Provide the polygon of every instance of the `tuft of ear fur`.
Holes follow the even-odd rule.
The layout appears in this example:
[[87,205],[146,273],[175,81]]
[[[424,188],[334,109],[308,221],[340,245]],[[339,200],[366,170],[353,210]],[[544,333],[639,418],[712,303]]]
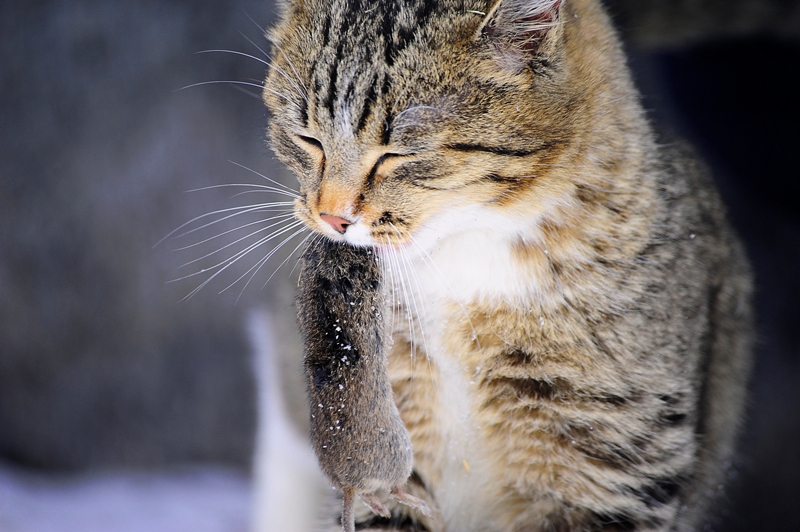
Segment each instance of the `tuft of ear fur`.
[[503,52],[510,52],[522,55],[529,55],[539,53],[546,36],[559,24],[562,0],[498,0],[487,15],[484,23],[480,30],[480,35],[490,41]]

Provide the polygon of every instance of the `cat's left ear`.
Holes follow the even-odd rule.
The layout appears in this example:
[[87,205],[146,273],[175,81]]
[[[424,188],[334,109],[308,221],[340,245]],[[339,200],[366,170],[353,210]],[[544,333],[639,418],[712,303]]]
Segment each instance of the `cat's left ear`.
[[547,44],[553,41],[559,32],[563,0],[496,0],[493,6],[486,15],[478,34],[479,38],[489,43],[502,53],[508,53],[518,56],[521,60],[546,51]]

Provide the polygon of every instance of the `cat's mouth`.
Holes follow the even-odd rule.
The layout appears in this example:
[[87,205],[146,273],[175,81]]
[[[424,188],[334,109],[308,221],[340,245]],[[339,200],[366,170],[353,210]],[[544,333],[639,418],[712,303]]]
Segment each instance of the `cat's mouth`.
[[[363,218],[347,224],[339,231],[335,226],[331,232],[331,227],[322,227],[323,233],[326,237],[358,247],[371,247],[381,254],[398,253],[407,254],[409,250],[413,249],[413,237],[395,229],[387,231],[375,228]],[[335,219],[338,228],[339,221]],[[329,221],[324,219],[326,223]]]
[[383,219],[373,220],[360,213],[355,215],[343,216],[337,214],[319,213],[314,213],[304,208],[301,212],[297,212],[298,217],[312,230],[334,241],[344,242],[357,247],[369,247],[379,250],[403,250],[412,248],[412,237],[405,228],[398,227],[394,224]]
[[296,202],[295,207],[295,215],[312,231],[334,241],[347,243],[356,247],[368,247],[383,255],[398,254],[405,256],[412,254],[419,245],[415,245],[414,235],[403,217],[388,211],[378,213],[361,211],[353,212],[348,209],[339,209],[334,212],[319,212],[304,202]]
[[383,248],[398,248],[405,245],[404,241],[396,235],[386,235],[376,234],[368,220],[361,216],[347,218],[323,213],[310,217],[304,216],[303,220],[312,230],[334,241],[347,243],[356,247],[368,247],[376,249]]

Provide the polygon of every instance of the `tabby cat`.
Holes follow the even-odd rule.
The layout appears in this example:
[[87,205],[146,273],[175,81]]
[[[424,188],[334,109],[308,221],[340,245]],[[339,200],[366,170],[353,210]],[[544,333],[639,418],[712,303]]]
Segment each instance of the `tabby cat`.
[[[301,195],[294,212],[309,228],[330,240],[374,251],[355,255],[381,265],[389,328],[388,373],[394,400],[413,447],[413,471],[402,489],[428,504],[430,516],[390,500],[388,517],[375,516],[365,505],[357,510],[356,529],[444,532],[639,530],[692,530],[704,522],[734,447],[750,366],[751,320],[749,267],[706,171],[680,142],[659,143],[645,117],[616,35],[598,0],[287,0],[281,21],[271,34],[274,63],[263,95],[272,114],[270,136],[276,154],[298,175]],[[324,531],[341,528],[337,510],[331,510]],[[315,301],[300,295],[301,315]],[[305,268],[331,269],[325,258]],[[352,304],[370,304],[365,294]]]

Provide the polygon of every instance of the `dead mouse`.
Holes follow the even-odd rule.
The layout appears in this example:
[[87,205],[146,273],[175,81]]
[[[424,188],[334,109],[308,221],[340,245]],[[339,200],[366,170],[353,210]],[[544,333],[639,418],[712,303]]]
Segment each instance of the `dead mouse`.
[[430,511],[423,501],[404,492],[401,487],[412,473],[413,455],[411,441],[394,402],[387,371],[386,344],[387,331],[380,268],[371,249],[355,247],[319,238],[308,246],[301,259],[298,304],[298,319],[305,350],[304,361],[310,406],[311,438],[322,469],[344,496],[342,520],[343,531],[354,531],[353,500],[357,494],[376,514],[391,517],[381,498],[387,494],[427,515]]

